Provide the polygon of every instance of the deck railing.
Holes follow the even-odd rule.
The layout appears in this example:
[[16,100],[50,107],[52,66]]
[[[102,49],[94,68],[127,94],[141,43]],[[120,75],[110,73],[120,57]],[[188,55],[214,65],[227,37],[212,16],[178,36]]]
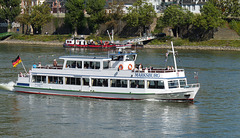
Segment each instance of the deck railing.
[[194,84],[189,84],[185,87],[188,88],[196,88],[200,87],[200,83],[196,83]]
[[44,66],[40,66],[39,68],[39,66],[35,68],[40,69],[59,69],[59,70],[63,69],[63,65],[54,66],[52,65],[48,65]]
[[[165,69],[161,68],[151,69],[145,69],[147,68],[141,70],[137,69],[133,70],[133,72],[146,73],[166,73],[175,72],[175,70],[173,69]],[[184,69],[178,69],[178,72],[184,72]]]
[[29,74],[25,73],[21,73],[21,71],[18,75],[18,77],[25,77],[25,78],[29,77]]

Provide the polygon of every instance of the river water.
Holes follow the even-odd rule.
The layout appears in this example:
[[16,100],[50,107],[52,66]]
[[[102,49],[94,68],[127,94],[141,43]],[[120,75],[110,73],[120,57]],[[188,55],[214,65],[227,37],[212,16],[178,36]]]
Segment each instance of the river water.
[[[34,62],[42,62],[42,65],[52,63],[53,59],[63,55],[106,55],[109,50],[93,49],[80,49],[74,50],[51,46],[38,46],[8,45],[0,44],[0,137],[122,137],[126,138],[137,137],[215,137],[240,137],[240,80],[240,52],[230,51],[210,51],[188,50],[178,50],[178,68],[184,68],[190,84],[191,83],[200,82],[201,86],[200,90],[195,99],[195,104],[185,103],[174,103],[151,100],[145,101],[129,101],[107,100],[91,99],[71,97],[24,94],[16,93],[11,91],[13,85],[17,79],[17,74],[24,71],[21,63],[15,68],[12,67],[11,61],[19,55],[28,71]],[[137,49],[138,55],[137,63],[142,63],[143,66],[164,67],[167,65],[173,65],[171,56],[166,63],[165,58],[166,49]],[[198,81],[194,77],[194,72],[198,72]]]

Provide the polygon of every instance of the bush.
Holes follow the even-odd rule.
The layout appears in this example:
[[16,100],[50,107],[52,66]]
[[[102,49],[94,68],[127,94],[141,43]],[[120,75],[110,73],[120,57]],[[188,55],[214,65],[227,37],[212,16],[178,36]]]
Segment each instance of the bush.
[[27,35],[19,34],[15,34],[13,35],[12,35],[11,39],[21,40],[30,41],[41,41],[45,42],[50,41],[55,41],[64,42],[65,40],[70,38],[69,35]]
[[184,40],[180,39],[175,39],[177,40],[173,40],[173,45],[176,46],[181,46],[185,43]]
[[229,24],[231,29],[235,30],[238,34],[239,36],[240,34],[240,21],[232,20]]

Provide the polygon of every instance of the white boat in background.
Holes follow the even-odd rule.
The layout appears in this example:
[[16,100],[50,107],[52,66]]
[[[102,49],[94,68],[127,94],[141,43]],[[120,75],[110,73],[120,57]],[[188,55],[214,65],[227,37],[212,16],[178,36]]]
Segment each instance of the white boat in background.
[[18,74],[18,79],[14,87],[14,91],[18,92],[35,94],[56,95],[69,96],[93,98],[125,100],[138,100],[151,99],[162,100],[193,101],[200,87],[200,83],[192,84],[188,84],[184,69],[178,69],[176,62],[174,49],[172,44],[172,51],[174,59],[175,68],[171,69],[159,68],[142,68],[136,65],[135,62],[137,58],[137,53],[134,51],[128,52],[121,48],[117,52],[110,54],[106,57],[84,56],[63,56],[59,58],[63,64],[55,66],[49,65],[33,68],[32,69],[29,74],[22,75]]
[[73,38],[65,40],[65,43],[63,45],[64,48],[123,48],[121,47],[126,48],[131,48],[132,46],[133,45],[128,42],[122,42],[122,43],[119,41],[114,41],[114,36],[113,38],[114,33],[112,29],[112,36],[110,36],[110,34],[107,30],[109,37],[110,41],[104,41],[100,40],[94,41],[92,39],[90,40],[85,40],[84,37],[78,38]]
[[87,40],[75,38],[70,38],[72,39],[67,39],[63,45],[64,48],[119,48],[117,47],[131,48],[132,46],[133,45],[128,43],[126,44],[114,43],[109,41],[105,41],[99,40],[100,41]]

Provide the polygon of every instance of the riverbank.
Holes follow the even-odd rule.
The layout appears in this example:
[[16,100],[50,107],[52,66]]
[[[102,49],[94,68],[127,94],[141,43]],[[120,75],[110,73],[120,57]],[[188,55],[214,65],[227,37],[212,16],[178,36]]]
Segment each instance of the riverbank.
[[[232,51],[240,51],[240,47],[236,47],[224,46],[218,46],[220,47],[216,46],[174,46],[175,49],[179,49],[194,50],[214,50],[227,51],[225,50]],[[144,48],[158,48],[171,49],[171,46],[169,45],[145,45]]]
[[[7,39],[9,40],[0,41],[0,44],[17,44],[30,45],[34,45],[57,46],[63,46],[63,43],[58,41],[49,41],[45,42],[37,41],[27,41],[21,40]],[[226,51],[224,50],[233,51],[240,51],[240,47],[223,46],[175,46],[175,49],[180,49],[197,50],[215,50]],[[144,48],[159,48],[168,49],[172,47],[169,45],[164,44],[160,45],[144,45]]]
[[6,40],[0,41],[0,44],[16,44],[31,45],[44,45],[59,46],[63,46],[63,43],[58,41],[49,41],[45,42],[39,41],[27,41],[21,40],[10,39]]

